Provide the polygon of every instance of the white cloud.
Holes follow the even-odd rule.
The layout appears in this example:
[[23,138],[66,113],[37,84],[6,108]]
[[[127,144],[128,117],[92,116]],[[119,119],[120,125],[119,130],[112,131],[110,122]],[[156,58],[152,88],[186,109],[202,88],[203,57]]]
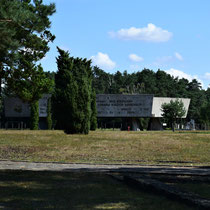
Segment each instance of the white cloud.
[[174,53],[174,54],[177,59],[181,61],[183,60],[183,57],[177,52]]
[[198,77],[197,75],[193,75],[187,74],[182,71],[172,68],[171,69],[164,71],[167,73],[171,75],[172,76],[180,78],[178,79],[184,78],[188,80],[190,82],[194,79],[196,79],[200,84],[201,82],[201,86],[204,87],[204,84],[202,80],[198,78]]
[[178,79],[184,78],[189,80],[190,81],[194,80],[192,79],[197,79],[197,77],[195,74],[194,76],[187,74],[182,71],[172,68],[171,69],[164,71],[167,73],[171,75],[172,76],[180,78]]
[[116,67],[116,63],[109,58],[108,54],[103,54],[105,53],[98,52],[98,54],[94,56],[91,56],[91,59],[93,63],[93,65],[96,65],[103,69],[107,70],[111,70]]
[[207,72],[207,74],[206,72],[203,78],[207,80],[210,80],[210,73]]
[[111,32],[109,33],[111,37],[116,37],[123,40],[138,40],[152,42],[165,42],[169,40],[172,36],[173,34],[170,32],[154,25],[155,24],[150,23],[146,26],[148,27],[139,28],[133,27],[126,29],[120,29],[119,31],[115,32]]
[[129,57],[130,60],[136,62],[140,62],[144,60],[143,58],[135,54],[130,54]]

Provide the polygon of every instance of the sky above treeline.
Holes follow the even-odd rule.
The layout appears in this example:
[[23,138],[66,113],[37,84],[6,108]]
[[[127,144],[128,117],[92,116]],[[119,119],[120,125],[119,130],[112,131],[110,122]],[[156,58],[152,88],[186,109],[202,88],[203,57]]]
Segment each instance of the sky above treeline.
[[190,81],[195,78],[202,84],[202,87],[206,89],[210,83],[210,0],[176,0],[172,1],[166,0],[43,0],[44,4],[55,3],[57,12],[51,18],[52,24],[51,31],[56,35],[56,39],[50,46],[50,50],[46,56],[41,62],[45,71],[57,71],[56,58],[58,55],[56,47],[57,46],[64,50],[68,50],[71,56],[92,59],[92,65],[96,65],[107,72],[114,73],[117,71],[123,72],[125,69],[129,73],[140,71],[146,68],[150,69],[156,72],[158,69],[163,70],[170,74],[180,78],[184,77]]

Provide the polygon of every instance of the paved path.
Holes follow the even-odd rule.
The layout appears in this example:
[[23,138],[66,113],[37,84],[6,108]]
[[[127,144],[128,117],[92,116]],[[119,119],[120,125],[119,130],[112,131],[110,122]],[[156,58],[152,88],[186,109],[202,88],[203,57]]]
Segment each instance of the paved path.
[[80,164],[48,163],[27,162],[5,161],[0,161],[0,170],[20,170],[43,171],[51,171],[74,172],[132,172],[144,174],[174,174],[193,175],[206,176],[210,176],[210,167],[181,167],[165,166],[143,165],[110,165],[88,164]]

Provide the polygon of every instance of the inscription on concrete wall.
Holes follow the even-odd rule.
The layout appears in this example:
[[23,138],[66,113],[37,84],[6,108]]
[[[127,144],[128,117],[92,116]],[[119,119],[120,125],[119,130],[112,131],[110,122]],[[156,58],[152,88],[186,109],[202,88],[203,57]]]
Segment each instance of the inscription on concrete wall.
[[5,117],[29,117],[30,115],[30,108],[28,103],[23,103],[19,98],[11,97],[12,98],[7,98],[4,100],[5,110]]
[[[10,98],[6,98],[4,102],[5,104],[5,116],[8,117],[30,117],[30,107],[28,103],[25,103],[18,98],[12,97]],[[44,95],[39,101],[39,117],[47,117],[47,108],[48,98],[51,96],[48,94],[44,94]]]
[[97,112],[97,117],[151,117],[152,109],[153,95],[130,95],[110,94],[97,94],[96,96]]

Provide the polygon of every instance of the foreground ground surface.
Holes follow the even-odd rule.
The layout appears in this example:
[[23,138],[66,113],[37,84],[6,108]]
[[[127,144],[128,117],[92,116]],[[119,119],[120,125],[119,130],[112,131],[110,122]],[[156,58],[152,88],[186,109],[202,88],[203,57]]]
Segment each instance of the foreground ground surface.
[[161,164],[184,165],[201,165],[210,166],[210,132],[191,132],[187,131],[179,132],[172,132],[168,131],[154,132],[142,131],[138,132],[118,131],[109,131],[99,130],[92,132],[88,135],[67,135],[60,131],[32,131],[26,130],[22,131],[14,130],[0,130],[0,160],[18,160],[55,162],[78,163],[133,164]]
[[[150,178],[160,180],[171,186],[177,186],[181,189],[193,192],[207,199],[210,199],[210,183],[209,179],[210,173],[210,132],[138,132],[104,131],[99,130],[88,135],[66,135],[61,131],[28,131],[0,130],[0,161],[0,175],[0,208],[17,209],[31,209],[54,208],[61,209],[173,209],[196,209],[196,206],[189,206],[182,202],[171,200],[160,194],[156,194],[151,190],[146,192],[142,189],[136,189],[110,177],[110,172],[118,176],[124,174],[128,175],[132,174],[147,176]],[[185,165],[189,167],[180,167]],[[15,161],[25,160],[21,162]]]
[[146,192],[133,188],[113,179],[107,175],[99,173],[81,173],[47,172],[21,171],[14,171],[0,170],[0,208],[17,209],[40,209],[44,208],[63,209],[136,209],[142,209],[175,210],[179,209],[180,210],[197,209],[192,207],[189,207],[182,203],[168,199],[161,195],[156,195],[150,192]]

